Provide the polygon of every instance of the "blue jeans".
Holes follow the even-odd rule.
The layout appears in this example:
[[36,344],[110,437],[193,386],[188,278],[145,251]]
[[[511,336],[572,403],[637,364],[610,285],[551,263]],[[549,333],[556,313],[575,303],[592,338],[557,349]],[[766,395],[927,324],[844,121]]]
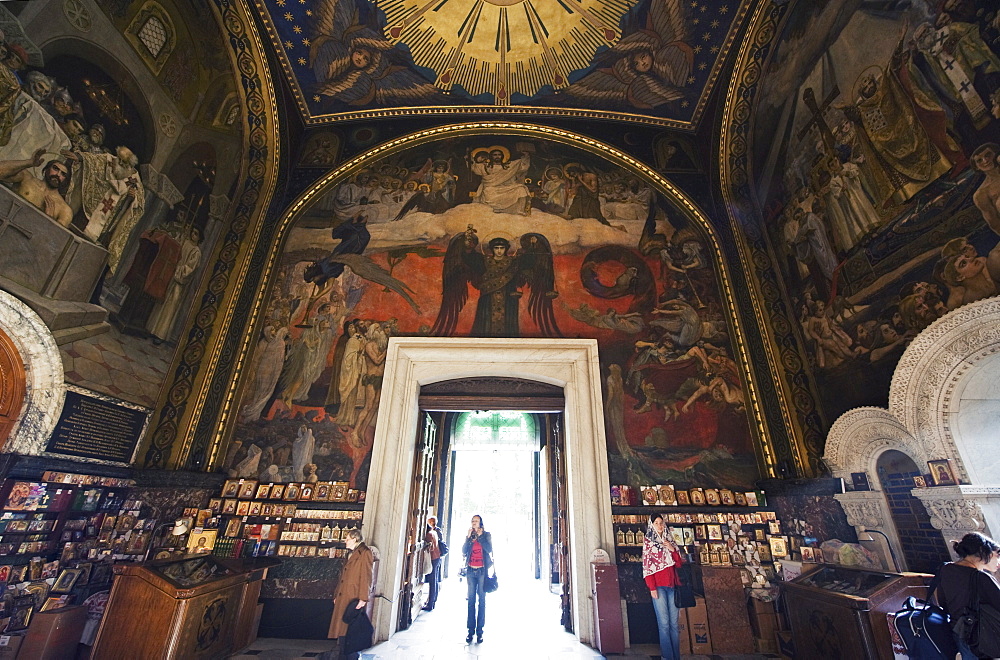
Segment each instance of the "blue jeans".
[[[486,571],[485,567],[476,568],[468,567],[466,577],[468,588],[468,604],[467,627],[470,636],[475,632],[478,636],[482,636],[485,620],[485,583]],[[478,598],[478,613],[476,604]]]
[[658,598],[651,599],[657,621],[661,656],[664,660],[680,660],[680,652],[678,615],[679,611],[675,604],[673,587],[657,587]]

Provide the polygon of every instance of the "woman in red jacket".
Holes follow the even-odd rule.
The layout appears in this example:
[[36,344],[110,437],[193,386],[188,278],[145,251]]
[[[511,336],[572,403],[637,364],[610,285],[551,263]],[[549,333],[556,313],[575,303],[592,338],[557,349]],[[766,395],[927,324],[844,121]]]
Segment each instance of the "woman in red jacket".
[[662,660],[680,660],[678,620],[678,609],[674,600],[674,588],[679,584],[676,569],[682,562],[678,548],[666,528],[662,515],[654,513],[649,518],[649,522],[643,543],[642,561],[644,578],[650,593],[658,626],[661,654]]

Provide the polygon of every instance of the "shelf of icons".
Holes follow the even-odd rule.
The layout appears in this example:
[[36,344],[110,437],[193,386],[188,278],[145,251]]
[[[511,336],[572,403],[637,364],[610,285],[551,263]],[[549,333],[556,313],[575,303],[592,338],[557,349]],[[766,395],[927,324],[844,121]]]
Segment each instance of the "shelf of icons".
[[679,489],[670,484],[664,485],[633,486],[627,485],[612,485],[610,495],[612,505],[626,507],[648,506],[715,507],[752,507],[767,506],[763,491],[735,491],[730,489],[702,488]]

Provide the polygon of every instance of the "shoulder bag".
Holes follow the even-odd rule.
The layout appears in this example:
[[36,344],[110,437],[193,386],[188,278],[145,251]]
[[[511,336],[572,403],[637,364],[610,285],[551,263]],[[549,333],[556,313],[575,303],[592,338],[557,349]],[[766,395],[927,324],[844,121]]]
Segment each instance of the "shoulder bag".
[[498,590],[498,581],[495,566],[495,560],[488,570],[484,582],[484,589],[486,593],[492,593]]
[[940,582],[939,576],[935,576],[929,585],[926,601],[911,597],[904,602],[903,607],[892,616],[892,624],[906,650],[908,657],[914,660],[953,660],[958,652],[948,615],[942,608],[932,603],[931,599]]
[[692,608],[696,606],[696,601],[693,587],[689,578],[688,571],[688,564],[683,564],[675,569],[675,573],[677,582],[673,592],[674,598],[674,603],[677,608]]
[[992,605],[981,603],[979,596],[979,570],[971,576],[972,583],[970,588],[971,598],[970,605],[966,607],[953,623],[954,632],[957,637],[968,644],[971,651],[978,655],[993,658],[1000,657],[1000,613]]

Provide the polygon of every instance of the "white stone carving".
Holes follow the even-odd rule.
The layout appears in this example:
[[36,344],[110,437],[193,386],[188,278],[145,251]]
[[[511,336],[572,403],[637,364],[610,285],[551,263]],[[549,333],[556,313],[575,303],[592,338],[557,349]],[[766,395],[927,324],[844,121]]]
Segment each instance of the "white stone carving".
[[873,491],[857,491],[834,495],[846,514],[847,520],[850,525],[861,528],[874,529],[880,529],[887,521],[886,505],[884,496],[881,492]]
[[44,452],[46,445],[58,421],[64,403],[66,391],[63,366],[60,353],[54,337],[38,315],[30,308],[18,299],[4,291],[0,290],[0,326],[13,341],[24,363],[26,379],[25,403],[2,451],[7,452],[38,455]]
[[[920,466],[926,461],[925,453],[917,441],[889,411],[880,408],[866,407],[848,411],[836,420],[829,433],[825,447],[824,460],[834,475],[849,482],[851,472],[868,472],[870,476],[875,474],[875,467],[878,456],[886,450],[895,449],[905,453]],[[878,483],[872,483],[872,487],[878,489]]]

